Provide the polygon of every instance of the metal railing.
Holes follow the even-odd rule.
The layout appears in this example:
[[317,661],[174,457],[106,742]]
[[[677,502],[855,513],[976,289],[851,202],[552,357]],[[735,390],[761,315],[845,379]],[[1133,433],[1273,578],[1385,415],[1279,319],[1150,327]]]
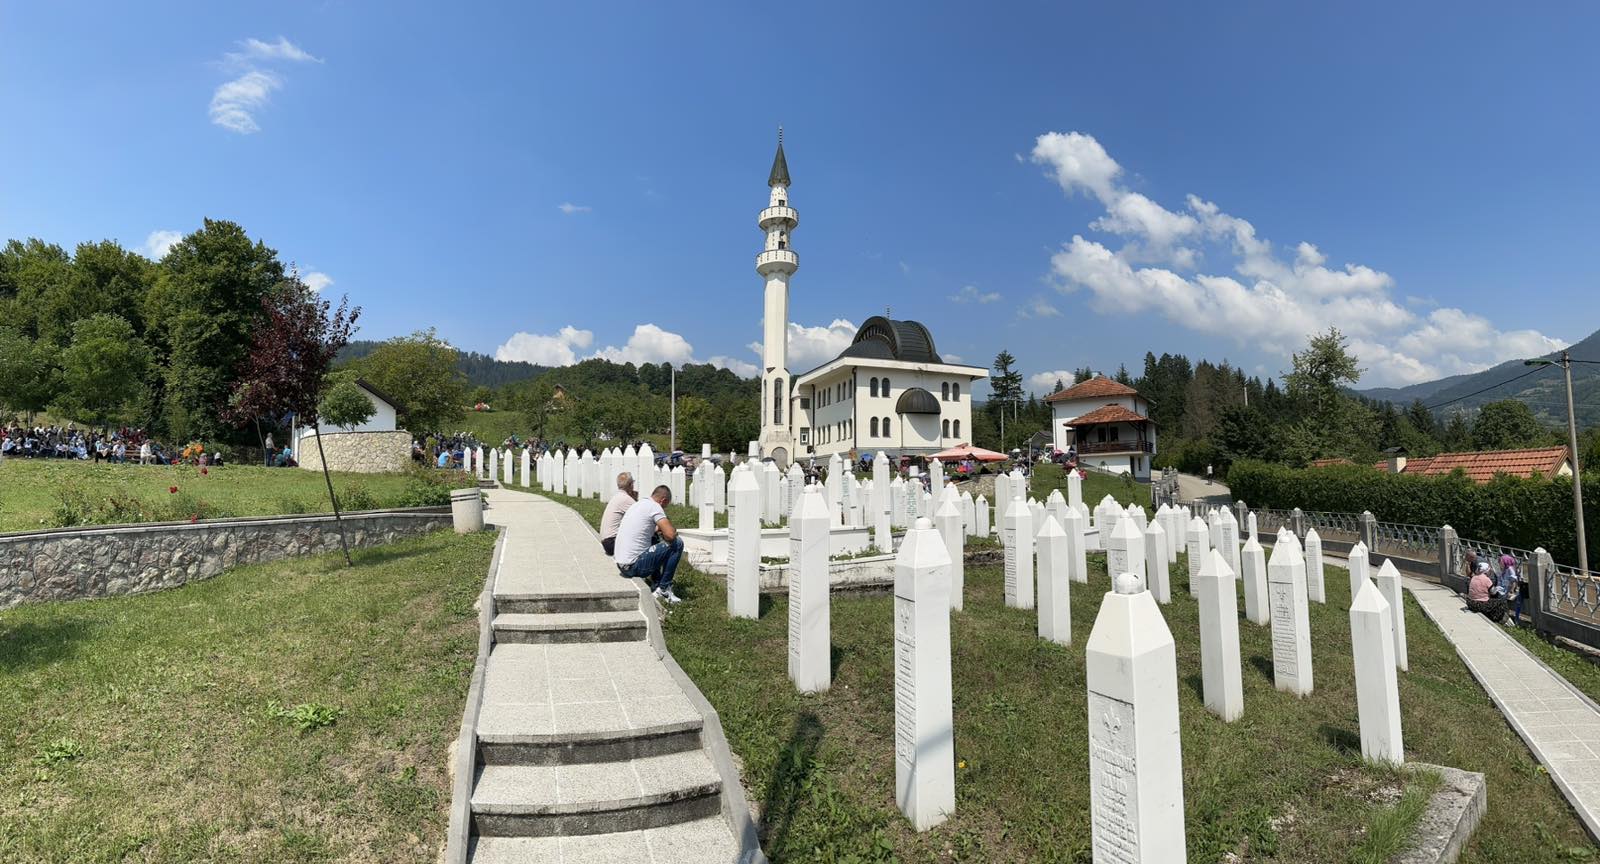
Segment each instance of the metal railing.
[[1282,528],[1287,528],[1292,531],[1296,531],[1293,511],[1282,510],[1267,508],[1258,508],[1251,511],[1257,518],[1257,527],[1258,535],[1275,535]]
[[1361,539],[1359,514],[1346,513],[1331,511],[1305,511],[1308,528],[1314,528],[1322,539],[1353,543]]
[[1440,528],[1403,523],[1377,522],[1374,553],[1404,557],[1420,561],[1437,561],[1441,545]]

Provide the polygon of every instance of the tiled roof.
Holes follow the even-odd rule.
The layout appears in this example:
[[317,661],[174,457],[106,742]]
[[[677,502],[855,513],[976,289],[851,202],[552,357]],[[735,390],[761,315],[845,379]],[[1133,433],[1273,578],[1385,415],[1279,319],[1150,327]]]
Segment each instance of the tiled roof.
[[1347,465],[1354,464],[1349,459],[1337,458],[1326,458],[1313,460],[1309,463],[1309,467],[1317,468],[1334,466],[1335,465]]
[[1089,398],[1098,398],[1127,395],[1138,395],[1136,390],[1104,376],[1097,376],[1047,396],[1045,402],[1053,402]]
[[1064,425],[1072,427],[1123,422],[1148,422],[1148,418],[1131,411],[1121,405],[1108,405],[1067,421]]
[[[1523,477],[1538,476],[1553,476],[1567,460],[1567,448],[1563,446],[1530,449],[1447,453],[1435,456],[1408,459],[1401,473],[1431,476],[1448,474],[1460,467],[1472,481],[1485,484],[1497,474],[1506,474]],[[1376,464],[1380,470],[1387,470],[1387,462]]]

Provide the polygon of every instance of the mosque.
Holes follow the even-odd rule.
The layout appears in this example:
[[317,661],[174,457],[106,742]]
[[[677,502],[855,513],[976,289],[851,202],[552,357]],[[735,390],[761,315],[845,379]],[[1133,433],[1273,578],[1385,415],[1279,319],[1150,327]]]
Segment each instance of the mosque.
[[761,413],[758,451],[783,466],[792,460],[840,454],[845,459],[880,450],[890,455],[928,455],[971,440],[972,383],[988,376],[986,368],[945,362],[937,352],[932,334],[922,323],[873,315],[862,324],[851,345],[831,360],[796,376],[787,367],[788,284],[798,268],[798,256],[790,242],[799,220],[789,198],[790,179],[780,127],[778,145],[769,176],[769,203],[759,214],[758,225],[765,235],[765,246],[756,259],[756,271],[765,279]]

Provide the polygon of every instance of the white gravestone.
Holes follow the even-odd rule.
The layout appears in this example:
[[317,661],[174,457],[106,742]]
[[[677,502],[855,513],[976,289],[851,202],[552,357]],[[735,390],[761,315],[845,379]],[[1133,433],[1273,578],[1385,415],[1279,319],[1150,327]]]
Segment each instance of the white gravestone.
[[1350,585],[1350,595],[1352,599],[1359,594],[1360,587],[1370,580],[1370,574],[1367,548],[1363,542],[1357,541],[1347,555],[1347,562]]
[[1308,529],[1304,542],[1304,556],[1306,560],[1308,599],[1314,602],[1326,603],[1322,548],[1320,536],[1314,529]]
[[1038,534],[1038,637],[1062,645],[1071,644],[1070,588],[1069,570],[1070,552],[1067,533],[1053,515],[1047,514],[1044,520],[1045,524]]
[[1013,608],[1034,609],[1033,537],[1032,512],[1020,499],[1013,501],[1004,519],[1002,530],[1002,538],[1005,549],[1004,556],[1004,593],[1005,605]]
[[1030,512],[1033,529],[1035,539],[1043,528],[1047,511],[1043,504],[1037,501],[1030,500],[1027,505]]
[[710,460],[712,454],[711,445],[710,443],[703,443],[701,450],[701,460],[706,461]]
[[[649,481],[653,481],[656,475],[655,456],[651,446],[647,443],[642,443],[639,448],[636,459],[638,469],[635,476]],[[641,489],[641,494],[646,494],[648,490]],[[651,489],[656,484],[652,482]]]
[[710,491],[713,497],[714,508],[718,513],[726,512],[727,506],[727,486],[728,478],[723,468],[714,464],[711,467],[711,482]]
[[1275,688],[1303,696],[1313,692],[1313,680],[1308,603],[1305,586],[1304,563],[1292,545],[1280,544],[1274,548],[1268,567],[1268,581]]
[[686,499],[686,473],[682,465],[672,468],[668,485],[672,495],[672,503],[684,503]]
[[872,463],[873,487],[873,544],[880,553],[888,553],[893,551],[891,531],[893,498],[889,476],[888,456],[882,451],[877,451]]
[[846,524],[854,528],[866,528],[865,513],[861,483],[851,473],[847,472],[844,478],[844,489],[848,512]]
[[1144,543],[1149,589],[1159,604],[1171,603],[1170,571],[1168,562],[1166,534],[1159,520],[1151,520],[1144,532]]
[[895,528],[905,528],[906,500],[906,485],[903,479],[896,474],[889,484],[891,508],[891,525]]
[[[830,527],[828,510],[822,487],[812,484],[802,494],[797,513],[790,521],[791,544],[789,567],[789,674],[797,689],[802,692],[818,692],[827,690],[831,682],[830,588],[828,569]],[[939,611],[948,616],[947,607]]]
[[1077,470],[1068,471],[1067,480],[1068,499],[1069,506],[1077,508],[1083,505],[1082,486],[1082,479]]
[[531,467],[531,450],[525,447],[521,452],[519,465],[520,471],[520,485],[527,488],[532,488]]
[[832,519],[831,524],[837,526],[843,525],[843,463],[838,453],[832,453],[828,458],[826,482],[825,488],[830,515]]
[[1247,534],[1249,538],[1254,538],[1258,539],[1258,521],[1256,512],[1251,512],[1247,514]]
[[503,481],[506,486],[514,485],[514,471],[515,463],[513,450],[507,448],[505,452],[504,459],[502,463],[503,475]]
[[1245,604],[1245,617],[1253,623],[1263,626],[1267,624],[1269,615],[1267,598],[1268,584],[1266,557],[1262,548],[1255,538],[1250,538],[1245,542],[1240,561],[1242,570]]
[[1390,617],[1394,647],[1394,658],[1396,667],[1401,671],[1408,671],[1408,657],[1402,583],[1400,573],[1390,559],[1386,558],[1380,567],[1375,579],[1376,586],[1390,607]]
[[1114,591],[1105,596],[1086,644],[1087,700],[1091,802],[1091,842],[1094,861],[1109,864],[1183,864],[1186,859],[1175,645],[1155,600],[1132,573],[1114,575]]
[[[727,561],[726,575],[728,610],[730,616],[753,619],[759,618],[759,573],[760,549],[759,488],[749,470],[736,470],[729,486]],[[793,565],[797,562],[791,562],[791,578]]]
[[715,530],[715,512],[712,503],[708,500],[704,500],[699,505],[697,509],[698,511],[699,529],[707,532]]
[[499,465],[500,465],[499,452],[498,448],[494,448],[489,451],[489,460],[488,479],[493,480],[498,480],[500,472]]
[[1075,508],[1069,505],[1064,511],[1065,519],[1063,527],[1067,539],[1069,576],[1069,580],[1087,585],[1088,579],[1088,572],[1086,555],[1087,547],[1084,527],[1087,521],[1080,508]]
[[955,809],[955,765],[950,623],[950,561],[945,542],[924,517],[907,533],[897,556],[895,575],[895,705],[896,803],[918,832],[942,823]]
[[990,513],[990,506],[985,496],[979,495],[974,503],[974,524],[976,536],[986,539],[991,538]]
[[1148,518],[1144,509],[1137,505],[1130,505],[1126,511],[1128,517],[1133,519],[1142,535],[1148,527]]
[[964,578],[964,548],[965,536],[962,528],[960,511],[954,502],[946,500],[939,508],[934,518],[934,522],[945,545],[947,554],[950,560],[949,571],[949,587],[950,606],[952,610],[959,611],[963,610]]
[[1186,541],[1187,567],[1191,588],[1203,565],[1208,554],[1211,550],[1209,546],[1209,533],[1205,522],[1197,516],[1191,518],[1187,525]]
[[960,498],[960,507],[962,515],[963,528],[967,536],[977,536],[976,516],[974,499],[970,492],[962,491]]
[[1219,520],[1222,526],[1222,533],[1223,543],[1221,549],[1225,559],[1236,572],[1240,571],[1240,559],[1241,545],[1238,521],[1232,512],[1231,508],[1223,508]]
[[765,497],[762,508],[765,521],[775,524],[779,522],[782,505],[782,491],[780,487],[781,473],[773,462],[765,462],[762,469],[765,480],[762,490]]
[[791,462],[787,472],[788,481],[787,492],[787,497],[784,504],[783,514],[785,518],[791,517],[804,488],[805,482],[804,473],[797,462]]
[[1201,554],[1202,561],[1199,572],[1190,579],[1191,590],[1198,598],[1201,643],[1203,695],[1206,708],[1228,723],[1242,715],[1243,698],[1235,579],[1219,552],[1211,550]]
[[1355,672],[1362,755],[1364,759],[1399,766],[1404,759],[1396,664],[1392,634],[1392,609],[1376,585],[1368,583],[1362,585],[1350,609],[1353,663]]
[[1107,574],[1131,573],[1140,578],[1142,585],[1145,579],[1145,561],[1143,536],[1133,519],[1126,518],[1118,520],[1107,542]]
[[994,483],[995,497],[995,520],[1000,525],[1004,525],[1004,519],[1009,507],[1009,503],[1014,494],[1011,487],[1009,474],[1001,473],[996,475]]

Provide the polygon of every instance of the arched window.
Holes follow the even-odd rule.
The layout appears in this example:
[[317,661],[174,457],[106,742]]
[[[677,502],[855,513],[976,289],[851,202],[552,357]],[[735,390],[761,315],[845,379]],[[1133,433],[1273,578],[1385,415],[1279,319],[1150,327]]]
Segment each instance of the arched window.
[[[874,417],[870,419],[869,427],[870,437],[878,437],[879,433],[879,423],[878,418]],[[872,383],[876,384],[876,379],[872,379]]]
[[959,438],[961,435],[960,427],[960,423],[959,419],[953,421],[953,433],[954,437]]
[[878,396],[878,378],[874,377],[869,379],[869,390],[870,396],[874,398]]
[[884,417],[882,421],[882,429],[884,437],[891,437],[891,425],[890,418]]
[[775,378],[773,384],[773,421],[775,425],[782,425],[783,421],[784,378]]
[[948,382],[941,382],[941,401],[949,401],[950,397],[950,386]]
[[881,382],[882,396],[886,398],[890,396],[890,380],[888,377],[884,377]]
[[959,383],[954,383],[951,385],[952,401],[960,401],[960,387]]
[[951,428],[950,424],[950,420],[946,419],[942,421],[942,437],[949,437]]

